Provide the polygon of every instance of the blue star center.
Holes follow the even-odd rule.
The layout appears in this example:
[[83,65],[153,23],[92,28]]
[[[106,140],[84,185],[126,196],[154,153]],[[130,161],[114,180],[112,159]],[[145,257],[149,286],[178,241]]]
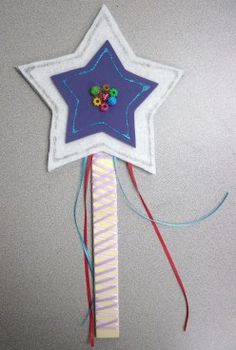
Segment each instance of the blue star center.
[[[68,105],[68,117],[65,142],[68,143],[100,132],[104,132],[112,137],[135,147],[135,131],[134,114],[135,110],[159,84],[143,78],[126,70],[120,61],[110,43],[107,41],[98,51],[85,67],[72,70],[52,76],[51,79]],[[108,82],[119,91],[119,103],[115,107],[109,109],[109,113],[105,113],[99,108],[95,108],[91,102],[90,90],[91,86],[102,86]]]

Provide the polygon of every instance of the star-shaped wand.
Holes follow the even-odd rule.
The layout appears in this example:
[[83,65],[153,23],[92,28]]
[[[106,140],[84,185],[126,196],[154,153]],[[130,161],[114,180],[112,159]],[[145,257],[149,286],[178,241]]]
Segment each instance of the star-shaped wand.
[[[182,223],[171,223],[154,219],[144,199],[139,190],[133,167],[134,164],[149,172],[155,173],[155,163],[153,117],[157,109],[172,90],[182,75],[182,71],[173,67],[167,66],[136,56],[124,38],[108,9],[104,5],[77,50],[72,54],[50,60],[31,63],[19,67],[20,71],[47,103],[52,111],[48,165],[49,171],[73,161],[83,158],[81,180],[74,207],[74,218],[77,232],[83,248],[85,276],[87,292],[90,345],[94,345],[95,332],[98,338],[119,337],[118,260],[117,182],[130,208],[151,223],[183,294],[186,306],[185,329],[188,321],[189,307],[185,288],[170,253],[156,223],[172,227],[191,225],[204,220],[216,211],[222,204],[227,196],[227,193],[219,204],[209,213],[196,220]],[[116,157],[127,162],[128,173],[147,215],[138,212],[127,197],[117,173]],[[88,226],[87,203],[89,180],[92,173],[93,231],[93,259],[88,248]],[[84,216],[83,237],[77,217],[79,198],[83,191]]]

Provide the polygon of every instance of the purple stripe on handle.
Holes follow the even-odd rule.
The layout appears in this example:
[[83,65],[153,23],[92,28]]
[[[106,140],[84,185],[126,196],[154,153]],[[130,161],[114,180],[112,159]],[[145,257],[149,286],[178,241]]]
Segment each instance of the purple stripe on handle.
[[110,189],[112,190],[108,190],[104,196],[104,193],[103,193],[100,195],[96,197],[95,196],[94,194],[93,201],[95,203],[99,201],[99,203],[101,199],[109,197],[109,195],[111,195],[114,191],[114,189]]
[[110,285],[110,286],[103,288],[99,290],[96,290],[96,295],[104,292],[112,289],[117,288],[117,285]]
[[98,320],[97,325],[97,327],[100,328],[105,328],[105,327],[118,322],[118,318],[115,319],[107,322],[99,322]]
[[[118,322],[114,327],[110,326],[102,327],[103,329],[108,330],[118,330]],[[99,328],[98,326],[97,328]]]
[[98,219],[94,221],[94,224],[96,224],[107,219],[108,218],[112,216],[114,216],[114,214],[112,213],[110,213],[106,215],[101,218]]
[[[95,256],[96,256],[110,249],[115,250],[117,250],[117,244],[114,244],[107,246],[99,250],[95,250]],[[102,255],[105,256],[110,256],[108,255]]]
[[107,175],[101,176],[94,176],[93,179],[93,183],[95,186],[98,185],[102,183],[108,183],[106,182],[114,180],[112,176],[108,174]]
[[96,309],[97,313],[98,311],[108,309],[113,308],[117,309],[118,303],[117,302],[109,305],[99,307],[99,305]]
[[107,277],[109,278],[105,278],[101,280],[97,281],[96,282],[96,286],[98,284],[102,284],[113,280],[117,278],[115,277]]
[[95,276],[99,276],[105,274],[106,274],[113,271],[117,269],[117,266],[115,266],[111,268],[97,273],[95,273]]
[[113,223],[112,225],[105,227],[107,228],[102,229],[97,232],[97,233],[101,234],[99,233],[104,233],[115,228],[116,228],[116,224]]
[[118,300],[118,296],[119,295],[115,294],[114,295],[109,297],[103,298],[96,298],[96,302],[104,302],[113,300],[115,300],[113,301]]
[[115,260],[117,260],[117,258],[115,257],[111,257],[107,259],[95,264],[95,267],[97,267],[101,266],[105,264],[107,264]]
[[[110,171],[111,169],[111,167],[106,165],[102,162],[103,163],[99,162],[95,162],[95,166],[103,170],[105,169],[106,170]],[[96,172],[96,169],[93,170]]]
[[105,243],[110,242],[108,241],[113,241],[114,239],[114,244],[116,244],[116,241],[114,235],[111,236],[105,239],[100,240],[100,241],[95,244],[94,243],[94,247],[95,249],[100,246],[104,244]]
[[[104,171],[99,171],[98,169],[94,169],[94,174],[97,176],[94,178],[98,179],[99,178],[103,179],[104,177],[109,176],[110,176],[112,173],[114,177],[114,170],[112,169],[106,173],[104,175]],[[100,169],[102,168],[100,167],[99,167]]]
[[104,189],[106,187],[104,186],[109,186],[109,185],[113,187],[114,186],[114,182],[112,178],[108,181],[102,182],[102,183],[98,185],[93,183],[93,190],[102,189],[100,188]]
[[98,207],[94,207],[94,211],[99,211],[109,207],[117,201],[114,200],[112,201],[111,201]]
[[[103,237],[104,233],[105,232],[97,232],[95,235],[94,233],[94,237],[96,237],[96,240],[103,240],[104,236]],[[115,236],[117,236],[117,233],[116,233],[109,231],[109,234],[113,235],[108,237],[108,238],[113,237],[115,239],[114,235]],[[102,237],[97,237],[100,236]]]

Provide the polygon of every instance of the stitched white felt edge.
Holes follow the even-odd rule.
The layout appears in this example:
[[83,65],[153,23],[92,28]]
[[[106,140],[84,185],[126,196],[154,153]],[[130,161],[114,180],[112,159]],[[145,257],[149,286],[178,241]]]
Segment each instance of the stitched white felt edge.
[[[94,21],[75,53],[54,59],[27,64],[18,67],[20,71],[23,75],[42,97],[46,102],[52,111],[52,118],[50,134],[50,143],[48,161],[48,170],[50,171],[71,162],[97,152],[106,152],[140,167],[149,172],[155,173],[155,157],[153,117],[157,109],[167,97],[183,74],[182,70],[172,67],[164,65],[145,59],[136,56],[120,31],[117,24],[109,11],[104,4]],[[68,108],[64,100],[52,82],[50,76],[77,68],[80,68],[86,65],[107,39],[110,42],[122,63],[127,70],[158,83],[158,86],[136,110],[135,115],[136,148],[121,142],[102,132],[69,143],[65,143],[65,137],[67,120]]]

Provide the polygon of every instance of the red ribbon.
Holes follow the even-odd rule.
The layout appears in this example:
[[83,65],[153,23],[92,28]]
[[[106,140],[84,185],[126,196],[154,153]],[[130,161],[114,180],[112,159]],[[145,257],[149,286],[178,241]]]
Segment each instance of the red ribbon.
[[134,172],[133,165],[127,162],[127,166],[130,177],[135,189],[139,196],[146,212],[151,221],[150,221],[157,236],[159,240],[164,252],[173,271],[176,279],[182,291],[183,296],[184,296],[186,308],[186,312],[185,321],[183,327],[184,331],[186,330],[189,316],[189,305],[186,292],[183,283],[173,260],[164,240],[154,220],[150,210],[149,209],[144,199],[139,190],[135,176]]
[[[91,347],[94,347],[95,343],[95,333],[94,329],[95,327],[94,322],[94,318],[93,301],[90,282],[89,271],[89,266],[85,254],[84,256],[84,264],[85,276],[87,295],[87,300],[89,312],[89,340]],[[87,217],[87,194],[88,186],[90,175],[92,163],[92,156],[89,156],[88,159],[86,168],[85,172],[84,187],[84,242],[87,249],[88,247],[88,238]]]

